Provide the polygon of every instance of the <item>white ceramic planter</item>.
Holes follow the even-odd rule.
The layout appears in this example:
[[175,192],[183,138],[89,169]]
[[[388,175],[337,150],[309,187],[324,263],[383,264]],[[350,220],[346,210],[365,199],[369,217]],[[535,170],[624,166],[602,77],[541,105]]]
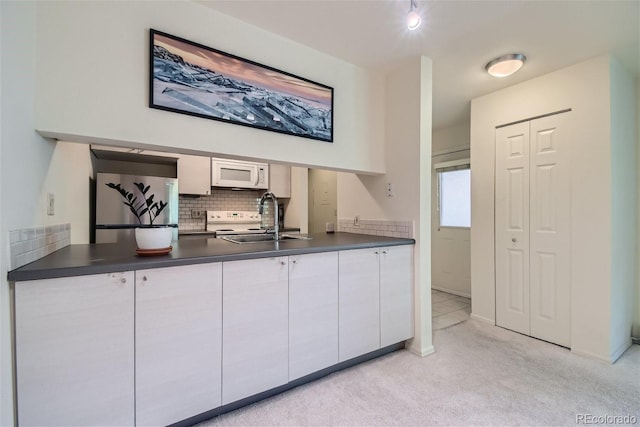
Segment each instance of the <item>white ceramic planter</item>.
[[138,249],[148,250],[159,249],[164,249],[170,247],[173,233],[171,227],[159,227],[155,228],[135,228],[135,236]]

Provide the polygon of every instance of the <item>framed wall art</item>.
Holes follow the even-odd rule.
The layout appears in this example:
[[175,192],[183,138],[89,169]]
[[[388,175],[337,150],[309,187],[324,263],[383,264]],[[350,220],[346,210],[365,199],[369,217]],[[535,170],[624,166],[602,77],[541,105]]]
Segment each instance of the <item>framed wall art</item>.
[[149,106],[153,108],[308,138],[333,143],[333,88],[328,86],[209,47],[151,29],[150,34],[150,93]]

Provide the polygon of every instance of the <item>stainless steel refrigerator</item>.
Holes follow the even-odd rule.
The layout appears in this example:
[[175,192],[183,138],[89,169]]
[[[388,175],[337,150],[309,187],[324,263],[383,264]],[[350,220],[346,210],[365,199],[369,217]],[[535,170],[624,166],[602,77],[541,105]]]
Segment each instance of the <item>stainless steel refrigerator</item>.
[[[96,243],[135,242],[134,229],[141,225],[137,218],[124,203],[123,196],[116,190],[106,185],[110,183],[120,184],[123,188],[137,196],[139,200],[145,200],[133,183],[142,183],[146,186],[150,186],[149,191],[145,194],[148,199],[153,193],[155,201],[163,201],[168,204],[153,222],[153,225],[168,225],[174,227],[173,241],[178,239],[179,200],[178,193],[178,180],[174,178],[98,173],[96,179],[96,209],[95,213]],[[149,214],[143,214],[142,226],[149,226]]]

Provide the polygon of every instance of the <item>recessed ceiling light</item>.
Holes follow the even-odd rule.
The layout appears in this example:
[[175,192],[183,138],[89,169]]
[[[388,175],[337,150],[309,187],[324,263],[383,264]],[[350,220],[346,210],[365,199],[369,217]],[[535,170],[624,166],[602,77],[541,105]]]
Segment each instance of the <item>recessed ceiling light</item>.
[[421,18],[420,14],[416,10],[417,7],[416,0],[410,0],[410,10],[407,16],[406,20],[407,26],[409,30],[414,30],[418,28],[421,24]]
[[506,77],[516,72],[523,66],[526,59],[525,55],[518,53],[514,53],[501,56],[492,60],[485,65],[486,72],[495,77]]

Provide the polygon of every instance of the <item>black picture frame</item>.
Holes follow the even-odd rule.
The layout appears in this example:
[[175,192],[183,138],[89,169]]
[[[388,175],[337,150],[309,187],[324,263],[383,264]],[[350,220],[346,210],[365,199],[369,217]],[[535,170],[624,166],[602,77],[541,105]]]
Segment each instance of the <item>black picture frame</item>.
[[150,29],[150,48],[149,107],[214,120],[333,143],[333,88],[271,67],[160,31]]

